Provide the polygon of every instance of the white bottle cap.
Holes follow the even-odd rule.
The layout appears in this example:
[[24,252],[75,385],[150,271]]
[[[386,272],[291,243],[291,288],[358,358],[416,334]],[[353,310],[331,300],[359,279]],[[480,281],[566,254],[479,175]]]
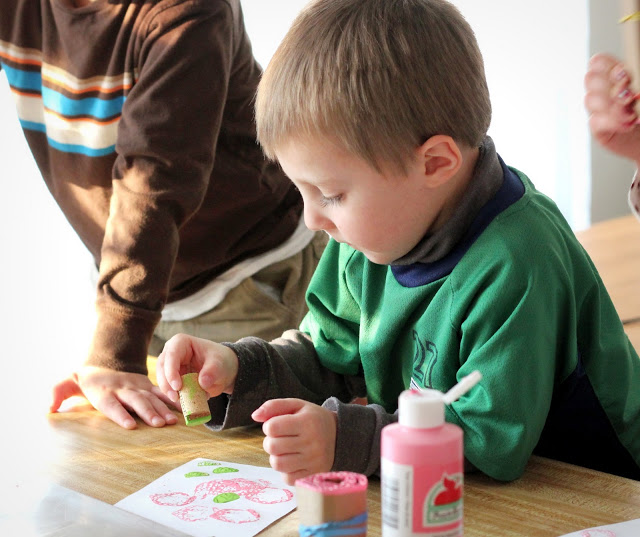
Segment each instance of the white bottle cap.
[[441,426],[444,422],[444,405],[452,403],[465,393],[481,380],[482,376],[477,370],[463,378],[445,394],[437,390],[432,389],[410,390],[403,391],[400,395],[398,408],[400,425],[415,428],[431,428]]
[[400,425],[413,428],[431,428],[441,426],[444,422],[444,404],[443,393],[437,390],[428,389],[418,391],[414,390],[407,390],[402,392],[399,397],[399,406],[398,408]]

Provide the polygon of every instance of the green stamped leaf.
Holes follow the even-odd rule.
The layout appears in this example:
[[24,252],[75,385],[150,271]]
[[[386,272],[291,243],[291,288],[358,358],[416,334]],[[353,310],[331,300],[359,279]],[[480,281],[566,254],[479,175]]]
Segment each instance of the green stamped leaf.
[[187,478],[196,477],[208,476],[209,474],[205,472],[192,471],[185,474],[186,479]]
[[221,493],[214,497],[213,501],[216,503],[227,503],[238,499],[241,497],[237,494],[232,492],[229,492],[225,493]]
[[220,467],[212,470],[212,473],[217,473],[215,474],[224,473],[238,472],[239,470],[234,468],[226,467]]

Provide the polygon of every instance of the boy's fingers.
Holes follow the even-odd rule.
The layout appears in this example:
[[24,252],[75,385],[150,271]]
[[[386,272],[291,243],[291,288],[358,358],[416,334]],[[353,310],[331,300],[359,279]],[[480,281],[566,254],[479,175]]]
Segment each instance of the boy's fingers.
[[198,376],[198,382],[203,389],[212,397],[215,397],[221,394],[224,390],[228,388],[227,384],[229,383],[229,373],[225,364],[218,356],[216,360],[209,360],[204,362]]
[[156,381],[159,388],[165,393],[167,393],[172,390],[166,378],[164,370],[165,358],[164,351],[159,354],[156,363]]
[[303,440],[300,436],[265,436],[263,443],[263,450],[270,455],[276,456],[280,456],[292,454],[300,454],[308,447],[308,443]]
[[156,379],[159,391],[162,393],[161,399],[170,401],[173,406],[179,407],[179,396],[177,391],[173,390],[166,378],[164,371],[164,357],[162,352],[158,358],[156,370]]
[[284,474],[292,474],[300,472],[303,472],[308,469],[308,463],[302,455],[295,453],[297,454],[291,454],[279,456],[270,455],[269,460],[270,466],[277,471]]
[[219,362],[215,361],[210,362],[205,362],[200,371],[198,377],[198,383],[206,391],[213,389],[219,381],[221,375]]
[[294,472],[282,474],[283,479],[286,484],[290,486],[295,485],[296,480],[304,478],[317,472],[310,471],[305,469]]
[[273,399],[266,402],[253,412],[252,417],[253,420],[259,422],[265,422],[272,418],[272,417],[289,414],[295,414],[303,408],[306,402],[300,399],[288,398],[283,399]]
[[193,356],[193,350],[190,339],[186,336],[182,334],[178,334],[167,341],[162,353],[164,355],[163,364],[164,375],[169,386],[176,391],[180,390],[182,386],[181,374],[180,373],[182,364],[189,364]]

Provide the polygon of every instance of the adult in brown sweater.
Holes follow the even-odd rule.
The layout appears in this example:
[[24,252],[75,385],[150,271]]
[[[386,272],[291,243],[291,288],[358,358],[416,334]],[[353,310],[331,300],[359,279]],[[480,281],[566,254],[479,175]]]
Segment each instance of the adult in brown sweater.
[[303,226],[301,197],[278,167],[267,162],[256,144],[252,102],[262,69],[254,59],[244,24],[239,0],[4,0],[0,14],[0,66],[7,76],[27,142],[52,195],[94,258],[97,287],[97,322],[87,359],[69,377],[54,386],[52,412],[70,395],[84,395],[94,407],[125,428],[135,428],[134,413],[149,425],[160,426],[177,421],[166,397],[147,379],[147,353],[158,353],[164,341],[176,333],[185,331],[215,340],[233,340],[258,330],[267,339],[297,325],[304,313],[304,292],[324,242]]

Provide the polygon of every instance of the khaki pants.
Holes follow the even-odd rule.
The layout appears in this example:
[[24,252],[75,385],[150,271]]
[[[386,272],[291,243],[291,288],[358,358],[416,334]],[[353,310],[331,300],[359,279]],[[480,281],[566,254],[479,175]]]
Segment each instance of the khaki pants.
[[[219,342],[234,342],[246,336],[255,336],[269,341],[281,335],[285,330],[298,327],[307,310],[305,295],[307,287],[320,258],[328,239],[324,232],[317,232],[311,242],[300,252],[289,258],[266,267],[252,276],[244,280],[235,288],[230,291],[219,305],[195,318],[182,321],[161,321],[156,329],[149,348],[149,355],[157,356],[162,350],[166,341],[178,333],[184,333],[197,337]],[[257,283],[265,284],[281,292],[281,302],[261,289]]]

